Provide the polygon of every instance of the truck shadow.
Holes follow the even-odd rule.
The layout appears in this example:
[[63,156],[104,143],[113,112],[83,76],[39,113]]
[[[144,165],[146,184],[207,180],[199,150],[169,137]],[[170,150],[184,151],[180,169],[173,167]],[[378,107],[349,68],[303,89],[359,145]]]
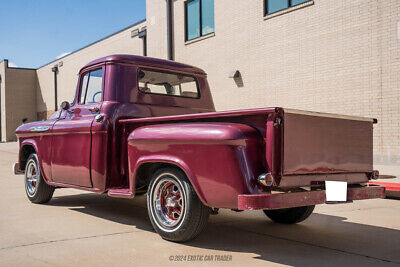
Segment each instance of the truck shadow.
[[[296,225],[280,225],[272,222],[260,211],[249,211],[238,213],[223,209],[218,216],[212,216],[204,232],[197,239],[180,245],[211,250],[209,255],[230,255],[230,252],[256,254],[253,258],[282,264],[299,266],[324,265],[328,262],[341,263],[347,265],[357,263],[357,265],[370,264],[400,264],[400,230],[345,221],[347,218],[323,214],[315,213],[306,221]],[[146,200],[145,196],[138,197],[133,200],[110,198],[106,196],[89,193],[85,194],[54,197],[47,205],[67,207],[72,210],[125,225],[130,225],[139,229],[154,232],[147,215]],[[171,251],[171,255],[183,255],[179,251]],[[372,209],[366,217],[375,215]]]

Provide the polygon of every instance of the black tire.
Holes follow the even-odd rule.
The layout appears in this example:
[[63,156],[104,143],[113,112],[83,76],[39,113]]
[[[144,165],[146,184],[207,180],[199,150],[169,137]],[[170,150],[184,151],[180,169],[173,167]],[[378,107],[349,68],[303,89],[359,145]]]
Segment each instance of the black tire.
[[315,205],[311,205],[313,206],[307,206],[291,208],[286,209],[270,210],[263,210],[264,212],[272,221],[283,224],[293,224],[301,222],[308,218],[312,213],[315,207]]
[[[28,158],[26,162],[25,171],[25,189],[28,199],[32,202],[37,204],[46,203],[52,198],[54,191],[55,187],[49,185],[44,181],[40,167],[38,163],[38,159],[36,154],[32,153]],[[32,178],[35,177],[35,179]]]
[[[176,242],[183,242],[191,240],[198,236],[206,226],[210,213],[210,208],[204,205],[200,200],[191,184],[185,174],[180,170],[173,168],[162,168],[154,173],[148,188],[147,201],[148,215],[155,231],[164,239]],[[160,196],[158,199],[156,196]]]

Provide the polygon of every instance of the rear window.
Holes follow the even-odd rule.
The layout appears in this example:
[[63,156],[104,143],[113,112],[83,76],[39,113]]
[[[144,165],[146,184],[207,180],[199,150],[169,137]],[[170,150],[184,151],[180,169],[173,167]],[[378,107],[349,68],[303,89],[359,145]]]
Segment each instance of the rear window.
[[164,72],[144,69],[140,69],[138,72],[138,87],[140,91],[144,93],[165,95],[194,98],[199,98],[198,86],[195,78],[191,76],[182,74]]

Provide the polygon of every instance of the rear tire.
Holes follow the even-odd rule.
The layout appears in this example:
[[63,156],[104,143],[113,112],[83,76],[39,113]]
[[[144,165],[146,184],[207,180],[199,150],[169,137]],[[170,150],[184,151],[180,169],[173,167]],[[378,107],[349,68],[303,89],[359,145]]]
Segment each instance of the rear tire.
[[291,208],[286,209],[268,210],[263,210],[263,211],[272,221],[283,224],[293,224],[301,222],[308,218],[312,213],[315,207],[315,205],[311,206],[307,206]]
[[147,199],[147,204],[149,217],[155,231],[164,239],[176,242],[183,242],[191,240],[198,236],[204,229],[208,220],[210,212],[210,208],[204,205],[200,200],[191,184],[185,174],[180,170],[173,168],[164,168],[155,172],[148,188]]
[[38,161],[37,154],[33,153],[28,157],[25,169],[25,189],[28,199],[32,202],[37,204],[46,203],[52,198],[54,191],[55,187],[49,185],[44,181],[40,167]]

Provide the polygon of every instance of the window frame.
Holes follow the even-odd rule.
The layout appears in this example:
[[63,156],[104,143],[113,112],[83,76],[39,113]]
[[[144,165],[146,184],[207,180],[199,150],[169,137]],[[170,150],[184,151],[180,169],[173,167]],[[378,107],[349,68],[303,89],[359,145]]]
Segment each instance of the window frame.
[[[190,39],[188,39],[188,16],[187,12],[188,8],[187,7],[189,3],[194,1],[196,0],[186,0],[184,3],[184,13],[185,33],[185,42],[189,42],[209,35],[215,34],[215,6],[214,7],[214,12],[213,16],[214,20],[214,30],[211,32],[203,35],[202,33],[203,29],[203,18],[202,13],[203,15],[202,6],[202,1],[204,0],[199,0],[199,19],[200,35],[197,37]],[[215,1],[212,3],[215,5]]]
[[310,2],[313,0],[308,0],[302,3],[297,4],[293,5],[292,4],[292,0],[286,0],[288,5],[288,7],[271,13],[268,13],[268,0],[264,0],[264,16],[268,16],[276,13],[281,12],[285,10],[287,10],[294,7],[304,4],[308,2]]
[[[201,94],[199,85],[198,80],[196,76],[184,73],[178,72],[167,71],[163,70],[155,69],[144,67],[139,67],[138,66],[136,75],[137,85],[137,89],[140,93],[145,94],[152,95],[156,95],[170,97],[176,97],[190,99],[199,99],[201,98]],[[140,70],[162,73],[170,74],[175,75],[181,74],[182,75],[193,78],[195,83],[196,83],[197,93],[197,97],[193,97],[177,95],[173,95],[157,93],[149,92],[145,92],[140,89],[139,82],[139,71],[142,71]]]
[[[104,101],[104,68],[102,65],[101,67],[97,67],[89,69],[84,72],[83,71],[80,75],[79,89],[79,93],[76,102],[79,105],[91,105],[99,103]],[[85,75],[89,73],[88,79],[86,85],[85,93],[85,97],[84,100],[86,100],[87,89],[89,89],[87,87],[89,83],[91,75],[89,74],[92,72],[96,71],[98,70],[102,70],[102,74],[101,91],[101,99],[99,102],[91,103],[81,103],[82,88]]]

